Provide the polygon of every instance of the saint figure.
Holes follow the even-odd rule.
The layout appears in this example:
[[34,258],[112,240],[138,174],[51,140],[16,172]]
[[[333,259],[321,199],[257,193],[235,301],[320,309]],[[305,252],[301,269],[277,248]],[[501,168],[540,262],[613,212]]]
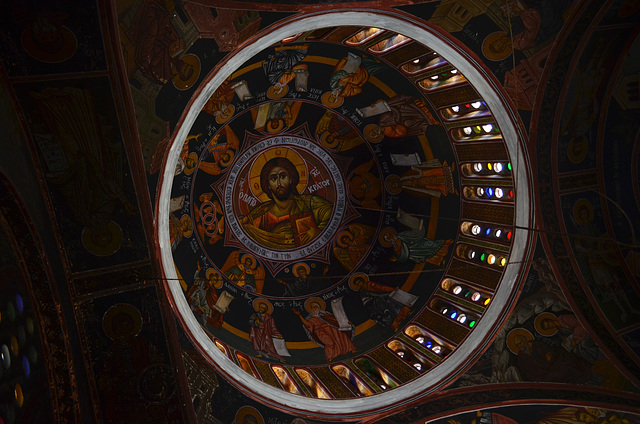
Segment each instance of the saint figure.
[[[415,296],[409,294],[399,289],[371,281],[365,277],[360,275],[353,279],[352,286],[359,291],[360,299],[367,310],[371,319],[378,324],[395,330],[409,314],[411,304],[402,304],[403,297],[410,301],[404,303],[408,303],[415,302]],[[393,296],[397,293],[401,293],[403,296]]]
[[346,330],[341,328],[336,318],[330,313],[321,309],[318,302],[311,302],[311,313],[305,318],[302,317],[300,312],[294,309],[293,311],[301,320],[307,334],[310,339],[324,348],[325,355],[327,362],[331,362],[337,357],[349,353],[353,353],[357,350],[352,341],[354,330],[353,326]]
[[277,351],[274,344],[273,338],[284,339],[276,327],[275,322],[269,311],[269,306],[266,300],[262,299],[258,299],[255,303],[257,307],[249,319],[249,323],[251,328],[249,336],[251,340],[254,350],[258,353],[258,357],[266,356],[268,358],[275,359],[284,362],[283,358]]
[[416,263],[421,263],[426,262],[435,265],[443,265],[450,246],[453,240],[432,240],[426,236],[426,226],[419,229],[411,229],[400,233],[396,235],[385,233],[384,238],[393,247],[394,253],[390,260],[394,262],[403,263],[410,261]]

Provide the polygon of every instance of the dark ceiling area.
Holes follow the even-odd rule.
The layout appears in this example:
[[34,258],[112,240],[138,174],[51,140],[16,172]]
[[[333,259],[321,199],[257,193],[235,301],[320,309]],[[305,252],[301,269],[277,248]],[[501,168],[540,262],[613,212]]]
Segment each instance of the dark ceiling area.
[[0,136],[0,423],[73,423],[314,424],[338,422],[472,424],[640,424],[640,90],[639,4],[632,0],[485,0],[272,2],[205,0],[7,1],[0,6]]

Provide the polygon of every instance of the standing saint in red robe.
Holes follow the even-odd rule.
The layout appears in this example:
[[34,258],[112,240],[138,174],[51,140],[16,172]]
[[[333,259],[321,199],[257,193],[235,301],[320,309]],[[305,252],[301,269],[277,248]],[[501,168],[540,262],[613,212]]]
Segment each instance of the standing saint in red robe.
[[258,353],[258,357],[264,356],[284,362],[283,358],[277,351],[274,344],[273,338],[282,339],[283,337],[276,327],[274,319],[269,313],[269,307],[265,300],[257,303],[257,308],[251,316],[249,322],[251,327],[249,336],[251,340],[254,350]]
[[331,362],[337,357],[349,353],[353,353],[358,350],[352,341],[354,330],[353,326],[346,330],[342,329],[334,316],[330,313],[321,309],[317,302],[311,302],[311,313],[305,319],[301,316],[300,312],[294,309],[293,312],[300,317],[309,338],[316,343],[324,348],[325,355],[327,362]]

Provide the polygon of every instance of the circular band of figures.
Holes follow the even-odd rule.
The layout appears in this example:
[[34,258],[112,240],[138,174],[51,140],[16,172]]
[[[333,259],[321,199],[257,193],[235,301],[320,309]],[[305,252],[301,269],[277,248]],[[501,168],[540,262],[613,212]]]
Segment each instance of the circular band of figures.
[[[190,336],[221,372],[259,399],[288,410],[356,418],[360,412],[399,406],[416,392],[429,393],[447,382],[468,359],[469,352],[481,352],[512,300],[522,265],[530,255],[527,230],[532,216],[526,158],[521,153],[517,128],[495,85],[470,60],[469,54],[431,31],[392,15],[366,12],[334,12],[330,17],[314,14],[282,24],[233,55],[206,78],[178,126],[165,164],[158,204],[158,235],[164,273],[175,310]],[[431,62],[455,70],[452,81],[474,88],[485,112],[479,126],[490,121],[494,137],[456,138],[456,124],[445,119],[453,107],[435,109],[424,84],[374,50],[399,49],[406,43],[419,44],[439,59]],[[496,178],[496,187],[481,188],[490,178],[473,179],[473,160],[460,160],[460,145],[482,146],[485,139],[502,144],[507,158],[499,164],[510,167],[507,178]],[[513,217],[503,226],[510,239],[482,241],[475,228],[493,228],[492,217],[469,219],[486,204],[506,205]],[[337,42],[315,41],[309,35],[330,32],[325,23],[354,29]],[[510,194],[508,203],[487,199],[489,189]],[[492,287],[483,287],[483,274],[496,279]],[[378,29],[357,26],[376,21]],[[470,293],[479,303],[463,298]]]

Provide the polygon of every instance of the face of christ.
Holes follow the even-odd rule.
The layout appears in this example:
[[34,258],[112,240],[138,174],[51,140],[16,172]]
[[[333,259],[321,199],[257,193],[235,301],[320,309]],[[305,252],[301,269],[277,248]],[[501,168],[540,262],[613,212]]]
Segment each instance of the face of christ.
[[286,200],[292,196],[291,178],[288,171],[284,168],[279,166],[275,166],[270,172],[268,177],[269,187],[274,196],[279,200]]
[[298,194],[296,187],[300,180],[300,176],[294,164],[289,159],[282,157],[275,157],[268,161],[262,168],[260,176],[260,185],[265,194],[271,199],[282,201],[290,199],[293,195]]

